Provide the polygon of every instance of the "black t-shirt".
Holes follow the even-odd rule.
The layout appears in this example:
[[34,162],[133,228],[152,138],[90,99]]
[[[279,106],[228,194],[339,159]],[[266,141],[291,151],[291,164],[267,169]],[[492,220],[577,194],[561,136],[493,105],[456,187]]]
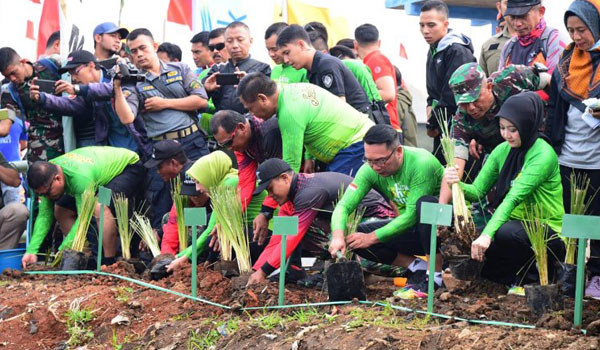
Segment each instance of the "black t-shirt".
[[345,96],[346,102],[361,112],[365,112],[370,104],[367,95],[356,78],[349,69],[345,66],[343,62],[337,58],[317,51],[313,59],[312,66],[308,75],[310,83],[317,85],[327,90],[337,96]]

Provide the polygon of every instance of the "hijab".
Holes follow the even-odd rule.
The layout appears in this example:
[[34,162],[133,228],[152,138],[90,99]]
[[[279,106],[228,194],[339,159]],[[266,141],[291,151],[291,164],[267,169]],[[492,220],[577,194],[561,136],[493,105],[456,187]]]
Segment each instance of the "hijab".
[[209,190],[214,187],[220,185],[223,181],[229,177],[238,175],[238,171],[232,168],[232,160],[228,155],[221,151],[216,151],[202,157],[196,161],[194,163],[186,173],[188,175]]
[[496,185],[497,190],[494,205],[497,208],[511,188],[512,182],[521,171],[524,163],[526,154],[540,137],[548,141],[547,137],[539,132],[544,116],[544,103],[537,93],[528,91],[514,95],[507,99],[498,112],[496,118],[502,118],[511,122],[519,132],[521,142],[521,146],[517,148],[511,148],[500,172]]
[[600,73],[597,68],[595,73],[592,58],[592,53],[600,52],[598,43],[600,38],[600,0],[575,0],[569,7],[564,16],[565,27],[570,16],[576,16],[585,24],[592,34],[596,43],[592,48],[586,51],[580,49],[573,43],[566,48],[567,52],[572,51],[571,55],[565,61],[558,65],[559,73],[563,82],[560,87],[566,94],[577,100],[582,101],[593,95],[597,95],[596,89],[600,88]]

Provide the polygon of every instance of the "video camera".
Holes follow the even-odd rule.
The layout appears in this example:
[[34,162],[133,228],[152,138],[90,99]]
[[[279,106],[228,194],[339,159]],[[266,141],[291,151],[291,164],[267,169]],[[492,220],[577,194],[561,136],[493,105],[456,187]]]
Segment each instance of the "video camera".
[[116,77],[121,80],[122,84],[135,84],[139,82],[145,81],[145,75],[140,72],[129,60],[125,60],[127,61],[122,61],[118,63],[119,69],[119,73],[117,73]]

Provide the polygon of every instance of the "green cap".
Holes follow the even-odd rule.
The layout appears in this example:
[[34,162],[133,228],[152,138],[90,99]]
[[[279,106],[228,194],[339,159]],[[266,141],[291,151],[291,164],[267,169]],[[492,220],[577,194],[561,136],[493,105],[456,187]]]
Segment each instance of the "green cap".
[[456,104],[469,103],[476,101],[479,97],[481,90],[482,83],[485,78],[485,74],[480,66],[476,63],[472,62],[461,65],[452,75],[449,81],[449,85],[453,92]]

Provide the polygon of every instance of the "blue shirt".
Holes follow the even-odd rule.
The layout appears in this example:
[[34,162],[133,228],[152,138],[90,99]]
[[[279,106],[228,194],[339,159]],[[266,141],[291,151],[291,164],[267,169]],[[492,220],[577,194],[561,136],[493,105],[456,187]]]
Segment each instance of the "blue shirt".
[[20,147],[19,140],[27,140],[27,136],[26,131],[24,127],[23,120],[17,117],[12,124],[8,135],[0,138],[0,153],[2,153],[8,162],[16,161],[21,160],[20,151]]
[[[120,147],[128,149],[137,152],[138,150],[138,145],[131,136],[129,132],[126,127],[122,124],[118,116],[114,110],[110,101],[106,101],[106,107],[108,112],[109,118],[108,145],[115,147]],[[110,83],[111,81],[110,77],[105,76],[103,71],[101,69],[101,83]]]

